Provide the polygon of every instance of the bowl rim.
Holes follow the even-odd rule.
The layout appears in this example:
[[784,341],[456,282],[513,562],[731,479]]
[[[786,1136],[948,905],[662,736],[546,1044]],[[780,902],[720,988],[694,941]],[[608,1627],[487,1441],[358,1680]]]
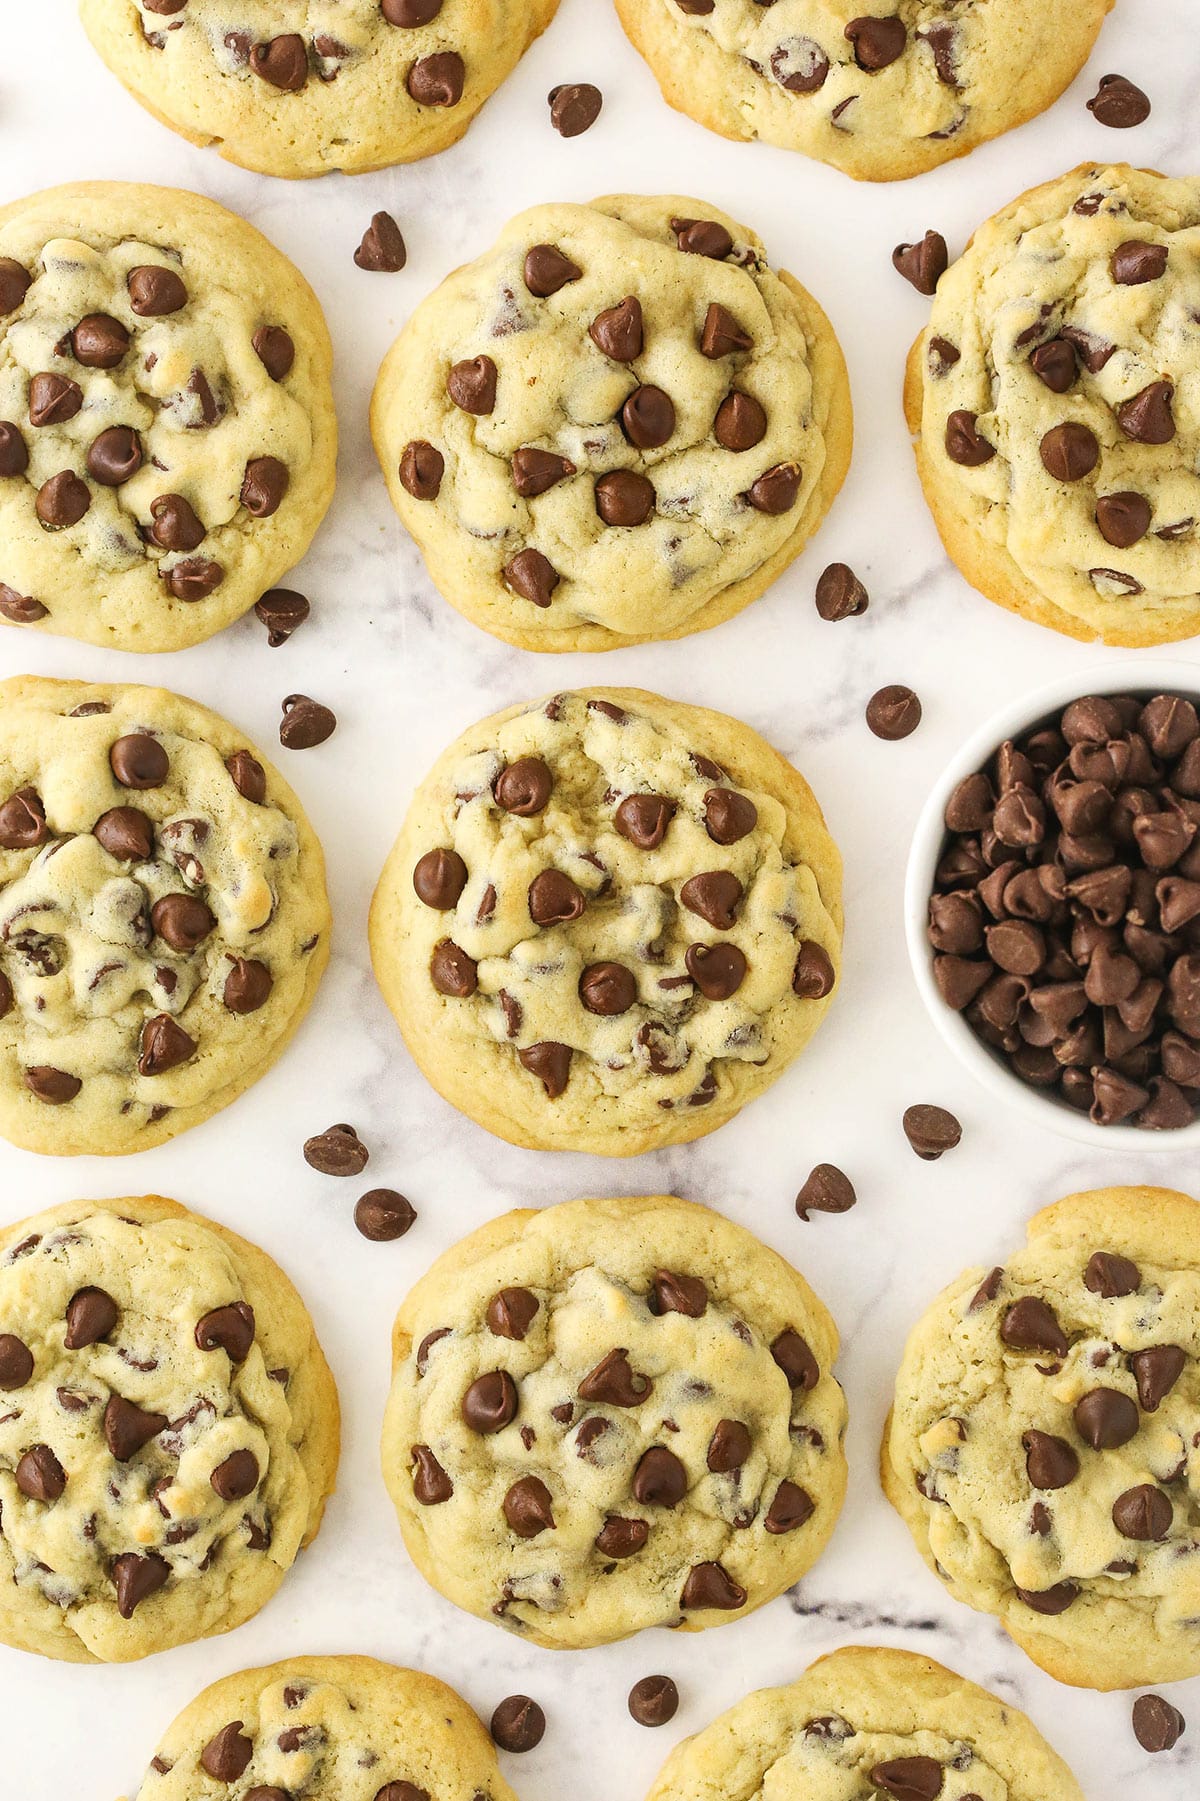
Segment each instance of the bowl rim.
[[1035,1123],[1092,1148],[1149,1153],[1192,1150],[1200,1141],[1200,1115],[1190,1125],[1162,1133],[1128,1125],[1100,1126],[1067,1103],[1021,1081],[942,998],[933,977],[933,954],[926,937],[928,905],[945,835],[944,812],[948,798],[961,779],[983,767],[1004,741],[1038,725],[1046,716],[1090,695],[1178,693],[1200,706],[1200,665],[1163,658],[1125,658],[1061,675],[1010,700],[967,736],[948,760],[923,803],[913,833],[907,860],[904,893],[905,933],[910,966],[927,1013],[943,1041],[973,1077],[1005,1106],[1015,1106]]

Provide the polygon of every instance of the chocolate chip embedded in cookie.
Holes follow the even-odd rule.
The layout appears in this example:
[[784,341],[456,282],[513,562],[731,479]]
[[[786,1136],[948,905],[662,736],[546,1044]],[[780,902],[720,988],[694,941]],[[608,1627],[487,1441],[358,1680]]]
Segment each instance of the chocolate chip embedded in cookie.
[[339,1434],[337,1394],[303,1304],[283,1273],[258,1249],[169,1200],[145,1198],[66,1204],[5,1230],[0,1247],[0,1641],[70,1662],[122,1662],[229,1629],[251,1617],[273,1594],[302,1547],[315,1536],[335,1473]]
[[460,1110],[513,1143],[623,1155],[700,1136],[722,1124],[775,1079],[808,1042],[830,1003],[840,967],[840,861],[807,784],[771,748],[738,722],[629,689],[562,693],[484,720],[446,751],[422,786],[381,878],[371,910],[371,945],[378,981],[424,1074]]
[[892,1801],[976,1801],[983,1795],[1005,1796],[1007,1801],[1083,1801],[1081,1791],[1068,1770],[1027,1719],[1010,1705],[928,1658],[897,1650],[851,1646],[820,1659],[790,1686],[754,1692],[674,1750],[651,1789],[648,1801],[687,1801],[701,1793],[763,1792],[785,1769],[792,1794],[885,1797]]
[[278,1058],[312,998],[328,957],[329,921],[321,853],[295,796],[231,725],[196,704],[161,690],[18,678],[0,685],[0,756],[12,791],[0,795],[0,1133],[24,1147],[57,1155],[128,1153],[162,1142],[230,1103]]
[[994,602],[1075,638],[1134,646],[1174,641],[1200,632],[1200,419],[1193,397],[1200,350],[1181,322],[1200,309],[1194,243],[1200,227],[1200,184],[1116,165],[1086,164],[1012,202],[977,231],[966,252],[939,280],[929,324],[910,354],[904,399],[925,494],[946,548],[970,581]]
[[454,1691],[431,1676],[354,1656],[307,1656],[225,1677],[197,1697],[169,1727],[133,1801],[194,1801],[199,1793],[229,1793],[248,1801],[286,1801],[303,1793],[307,1801],[436,1801],[517,1801],[500,1773],[493,1744],[478,1719]]
[[445,597],[482,628],[525,648],[564,652],[681,636],[729,618],[765,590],[817,529],[844,477],[850,454],[851,403],[842,354],[821,308],[789,275],[773,270],[752,231],[694,200],[623,196],[584,205],[543,205],[513,219],[491,251],[451,276],[414,314],[381,368],[371,412],[374,440],[393,500]]
[[0,614],[11,623],[128,650],[165,651],[201,641],[242,615],[303,554],[320,523],[333,492],[336,431],[330,382],[331,350],[318,301],[297,270],[249,224],[205,198],[152,186],[82,183],[46,191],[0,209],[0,303],[0,383]]
[[258,15],[228,0],[81,0],[82,22],[101,57],[143,106],[194,143],[213,145],[229,161],[272,176],[308,177],[336,170],[359,172],[429,156],[455,143],[554,16],[559,0],[337,0],[334,5],[280,0]]
[[1181,1194],[1147,1187],[1106,1189],[1071,1196],[1034,1217],[1026,1246],[989,1273],[969,1270],[934,1302],[912,1333],[902,1361],[882,1456],[884,1485],[924,1556],[956,1598],[998,1617],[1018,1645],[1060,1681],[1108,1690],[1173,1680],[1200,1673],[1190,1523],[1195,1504],[1195,1461],[1200,1422],[1200,1204]]
[[802,1277],[743,1229],[693,1203],[657,1197],[577,1202],[504,1217],[446,1253],[410,1293],[396,1321],[393,1384],[384,1426],[383,1467],[409,1551],[428,1580],[457,1604],[542,1645],[576,1647],[607,1642],[652,1625],[702,1629],[759,1607],[801,1577],[825,1547],[844,1494],[844,1398],[831,1370],[838,1344],[833,1323]]
[[1112,0],[987,0],[987,4],[965,8],[956,0],[896,0],[857,14],[851,0],[703,0],[617,0],[617,11],[632,42],[645,57],[670,104],[728,138],[762,140],[818,158],[859,179],[882,181],[909,177],[961,155],[1044,111],[1063,92],[1086,61]]

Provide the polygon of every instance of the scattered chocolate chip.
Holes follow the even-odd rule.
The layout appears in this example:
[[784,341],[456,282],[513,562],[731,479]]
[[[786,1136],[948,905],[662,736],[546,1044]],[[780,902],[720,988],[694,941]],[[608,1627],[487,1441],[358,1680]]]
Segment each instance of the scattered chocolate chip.
[[184,497],[174,494],[165,494],[155,498],[150,504],[151,520],[148,535],[153,543],[163,550],[170,552],[188,552],[197,549],[207,533],[191,505]]
[[1170,382],[1156,381],[1116,408],[1116,417],[1123,434],[1133,442],[1158,445],[1170,442],[1175,436],[1176,428],[1172,410],[1174,387]]
[[595,1540],[595,1547],[605,1557],[620,1561],[636,1555],[644,1548],[649,1536],[649,1524],[641,1519],[626,1519],[610,1516]]
[[1047,1303],[1035,1296],[1024,1296],[1008,1307],[1001,1321],[1000,1334],[1002,1341],[1012,1349],[1045,1351],[1064,1358],[1070,1346],[1054,1313]]
[[537,1702],[526,1696],[513,1695],[502,1701],[493,1712],[490,1724],[491,1737],[500,1748],[513,1754],[522,1754],[533,1750],[542,1740],[546,1727],[546,1718],[543,1710]]
[[1102,77],[1096,95],[1087,102],[1087,108],[1099,123],[1112,128],[1127,129],[1144,122],[1151,112],[1151,104],[1145,93],[1126,78],[1118,74],[1110,74]]
[[210,1485],[219,1498],[227,1502],[245,1498],[254,1492],[260,1478],[259,1462],[251,1450],[243,1448],[234,1451],[213,1470],[210,1479]]
[[404,268],[407,260],[407,250],[400,228],[391,213],[381,210],[374,214],[354,254],[354,261],[357,267],[368,272],[398,272]]
[[189,1060],[196,1050],[196,1041],[168,1015],[160,1014],[147,1020],[142,1028],[137,1066],[139,1073],[148,1077],[164,1074]]
[[1113,1523],[1119,1533],[1130,1540],[1144,1542],[1159,1542],[1166,1538],[1172,1524],[1174,1513],[1171,1501],[1163,1491],[1151,1484],[1143,1484],[1122,1493],[1113,1504],[1111,1512]]
[[960,1142],[962,1134],[961,1124],[954,1115],[945,1109],[935,1105],[917,1104],[906,1109],[902,1121],[904,1133],[912,1149],[922,1160],[936,1161],[947,1151],[954,1149]]
[[369,1151],[361,1141],[354,1127],[346,1124],[337,1124],[308,1139],[303,1146],[304,1161],[320,1173],[340,1177],[352,1177],[360,1174],[369,1160]]
[[548,98],[551,122],[555,130],[564,138],[571,138],[583,134],[596,122],[602,108],[603,98],[600,89],[589,83],[559,85],[551,90]]
[[12,478],[24,474],[28,468],[29,453],[19,426],[9,421],[0,421],[0,478]]
[[939,281],[949,265],[948,249],[944,237],[936,231],[928,230],[918,243],[902,243],[895,248],[892,254],[893,267],[921,294],[932,297]]
[[1166,271],[1168,256],[1168,246],[1135,239],[1125,241],[1114,250],[1110,259],[1110,271],[1115,284],[1127,286],[1141,285],[1160,279]]
[[286,588],[274,588],[266,592],[255,604],[254,610],[257,617],[267,629],[269,647],[281,647],[310,616],[310,603],[302,593]]
[[1139,1745],[1147,1752],[1153,1754],[1172,1749],[1185,1730],[1185,1720],[1180,1710],[1157,1694],[1145,1694],[1137,1697],[1133,1705],[1132,1714],[1133,1729]]
[[893,684],[878,690],[868,702],[865,714],[868,727],[875,736],[887,742],[900,741],[912,734],[920,723],[922,715],[921,702],[913,690],[905,685]]
[[671,1678],[663,1675],[652,1675],[641,1679],[634,1684],[628,1695],[628,1711],[637,1724],[651,1728],[665,1725],[675,1716],[679,1705],[678,1687]]
[[607,526],[632,528],[643,524],[653,513],[656,501],[655,489],[647,477],[631,470],[613,470],[598,478],[594,485],[595,511]]
[[819,616],[827,622],[837,622],[847,618],[859,616],[867,610],[869,602],[867,590],[851,569],[843,563],[835,563],[828,566],[818,579],[815,592],[816,606]]
[[316,747],[328,740],[336,730],[337,720],[331,709],[304,694],[294,694],[286,697],[282,704],[282,717],[279,729],[279,740],[286,749],[303,750]]
[[535,924],[542,926],[573,922],[583,916],[587,903],[587,898],[575,882],[559,870],[549,869],[543,871],[530,882],[528,893],[528,907],[530,916]]
[[700,346],[702,354],[711,360],[751,349],[753,345],[753,339],[727,309],[715,302],[708,305],[701,333]]
[[355,1207],[354,1216],[356,1227],[363,1236],[373,1242],[392,1242],[404,1236],[416,1221],[416,1211],[406,1197],[394,1190],[381,1188],[369,1191],[360,1198]]
[[855,1205],[857,1197],[853,1184],[841,1170],[832,1164],[822,1163],[813,1168],[796,1197],[795,1208],[797,1215],[806,1222],[811,1212],[838,1214],[847,1212]]

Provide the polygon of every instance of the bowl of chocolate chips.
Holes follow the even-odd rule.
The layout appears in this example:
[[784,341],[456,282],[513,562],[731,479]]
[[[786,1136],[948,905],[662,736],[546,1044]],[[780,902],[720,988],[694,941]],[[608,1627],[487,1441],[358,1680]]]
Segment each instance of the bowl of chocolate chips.
[[994,1093],[1076,1139],[1129,1149],[1184,1148],[1200,1141],[1200,671],[1175,663],[1123,661],[1089,678],[1065,677],[1006,709],[965,743],[926,802],[914,836],[906,884],[907,936],[914,975],[935,1025],[965,1064]]

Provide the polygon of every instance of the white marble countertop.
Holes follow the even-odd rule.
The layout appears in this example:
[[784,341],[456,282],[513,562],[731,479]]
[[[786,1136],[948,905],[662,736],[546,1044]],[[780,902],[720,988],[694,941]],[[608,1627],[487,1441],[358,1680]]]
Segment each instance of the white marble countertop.
[[[160,127],[124,95],[87,46],[71,0],[5,1],[0,69],[0,201],[84,176],[156,181],[201,190],[247,215],[298,262],[321,296],[335,341],[342,446],[339,493],[315,547],[294,578],[313,600],[313,619],[287,647],[271,651],[253,615],[202,648],[156,659],[99,651],[42,635],[0,631],[0,669],[162,682],[220,708],[276,753],[326,844],[336,920],[334,960],[312,1014],[285,1060],[234,1107],[169,1145],[127,1161],[41,1159],[0,1145],[0,1218],[7,1221],[69,1197],[162,1191],[255,1237],[288,1268],[310,1305],[341,1386],[346,1438],[338,1491],[319,1539],[262,1614],[234,1634],[118,1669],[77,1668],[0,1649],[0,1792],[7,1801],[106,1801],[136,1785],[163,1727],[216,1675],[302,1651],[359,1651],[425,1667],[452,1682],[484,1716],[513,1690],[537,1696],[550,1720],[539,1750],[504,1763],[523,1801],[639,1801],[671,1744],[756,1686],[793,1678],[818,1654],[855,1640],[927,1651],[1025,1707],[1076,1771],[1090,1801],[1175,1801],[1200,1773],[1200,1679],[1171,1691],[1193,1726],[1173,1755],[1149,1759],[1132,1739],[1128,1698],[1069,1691],[1036,1670],[991,1621],[948,1599],[879,1492],[875,1453],[903,1334],[934,1292],[964,1265],[1000,1260],[1035,1207],[1083,1185],[1149,1178],[1200,1191],[1200,1172],[1181,1154],[1090,1154],[998,1110],[951,1059],[923,1013],[905,963],[900,905],[907,838],[926,787],[968,728],[1037,679],[1113,659],[1011,618],[977,597],[942,556],[912,468],[898,397],[904,353],[928,306],[890,268],[891,246],[936,225],[957,253],[974,225],[1020,191],[1086,158],[1127,158],[1177,174],[1198,172],[1196,0],[1119,0],[1086,72],[1047,116],[941,170],[900,185],[870,188],[782,150],[728,144],[668,110],[605,0],[564,0],[558,19],[459,146],[432,161],[368,177],[290,184],[239,172]],[[738,714],[765,733],[811,778],[847,858],[847,966],[842,996],[807,1056],[740,1119],[701,1143],[628,1163],[525,1152],[499,1144],[438,1100],[412,1066],[371,979],[365,935],[367,900],[415,782],[447,740],[484,712],[556,686],[625,680]],[[450,1241],[510,1205],[666,1189],[710,1203],[745,1223],[803,1268],[839,1320],[850,1412],[850,1496],[830,1550],[797,1592],[741,1622],[696,1636],[658,1634],[575,1655],[530,1648],[452,1608],[408,1565],[376,1465],[391,1317],[406,1287]],[[829,310],[849,359],[857,416],[856,456],[848,484],[815,542],[766,597],[716,632],[596,658],[542,658],[498,645],[443,604],[390,509],[368,440],[366,407],[378,360],[415,303],[453,266],[485,248],[509,214],[536,201],[636,189],[704,196],[750,223]],[[405,1190],[420,1220],[400,1244],[371,1246],[351,1224],[357,1185],[324,1179],[301,1161],[304,1137],[345,1118],[371,1146],[370,1180]],[[927,1099],[953,1108],[965,1124],[962,1147],[933,1166],[914,1158],[899,1129],[904,1106]],[[333,705],[341,723],[331,742],[305,755],[280,750],[275,739],[281,697],[298,689]],[[861,717],[867,696],[893,680],[913,684],[925,702],[922,728],[901,745],[874,740]],[[1144,85],[1155,106],[1149,123],[1122,135],[1096,125],[1083,104],[1110,69]],[[842,1164],[861,1197],[850,1215],[799,1223],[791,1200],[812,1163]],[[815,575],[833,559],[850,561],[872,592],[867,616],[824,625],[811,602]],[[373,210],[392,209],[408,238],[409,266],[398,276],[360,273],[351,255]],[[563,143],[548,125],[548,88],[583,78],[604,88],[605,110],[590,134]],[[677,1678],[683,1701],[675,1722],[653,1733],[632,1724],[624,1700],[634,1679],[660,1670]]]

